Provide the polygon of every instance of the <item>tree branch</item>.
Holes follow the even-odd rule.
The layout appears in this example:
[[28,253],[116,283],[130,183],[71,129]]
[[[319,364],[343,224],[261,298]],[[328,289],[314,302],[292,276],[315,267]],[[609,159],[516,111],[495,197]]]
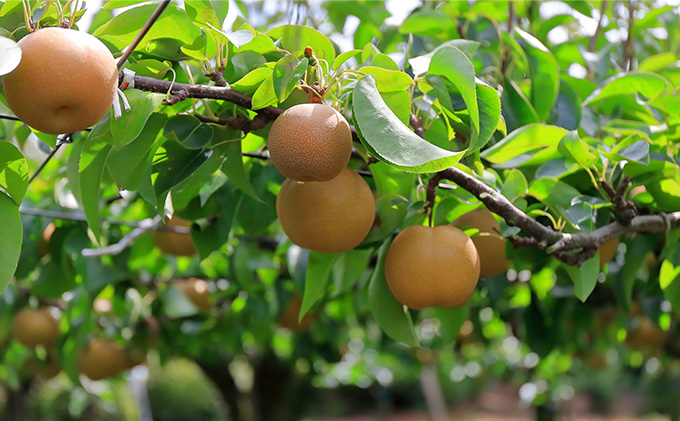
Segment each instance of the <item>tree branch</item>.
[[[630,224],[625,226],[617,222],[602,227],[588,234],[573,234],[558,232],[532,218],[519,209],[498,192],[473,176],[455,167],[451,167],[436,173],[433,183],[442,188],[453,187],[438,181],[444,179],[452,181],[478,198],[490,210],[503,218],[509,226],[516,226],[531,238],[512,236],[509,240],[517,246],[534,246],[546,251],[561,261],[569,265],[579,265],[596,255],[598,246],[610,239],[629,233],[642,233],[663,232],[680,227],[680,212],[657,215],[636,216],[630,213],[630,205],[622,198],[630,180],[624,178],[616,190],[611,187],[612,199],[621,203],[616,207],[622,212],[628,212],[619,221],[629,220]],[[248,109],[252,109],[252,102],[250,97],[227,87],[182,84],[135,75],[135,88],[151,92],[168,93],[186,98],[200,98],[224,100]],[[274,121],[284,110],[270,106],[256,111],[265,122]],[[418,135],[423,137],[422,125],[415,116],[411,116],[410,123]],[[352,126],[352,136],[358,141],[356,130]],[[260,158],[258,154],[244,154],[251,157]],[[207,117],[213,122],[221,123]]]

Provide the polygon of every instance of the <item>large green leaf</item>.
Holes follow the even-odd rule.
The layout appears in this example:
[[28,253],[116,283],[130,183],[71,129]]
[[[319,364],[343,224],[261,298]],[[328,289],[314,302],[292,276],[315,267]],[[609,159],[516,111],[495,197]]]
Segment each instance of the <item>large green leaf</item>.
[[449,81],[457,88],[466,104],[470,118],[471,124],[471,131],[473,135],[471,139],[471,145],[476,142],[480,129],[479,114],[479,110],[477,102],[477,94],[475,78],[475,70],[470,60],[462,51],[455,47],[451,46],[447,46],[437,50],[433,56],[429,66],[428,73],[446,78]]
[[207,258],[213,251],[218,249],[228,241],[236,212],[242,195],[232,192],[229,186],[222,186],[212,197],[216,198],[219,211],[207,226],[198,229],[199,225],[192,224],[191,231],[191,235],[197,250],[201,259]]
[[391,243],[391,238],[387,238],[381,246],[378,252],[378,259],[369,284],[369,307],[374,317],[383,331],[394,340],[400,341],[411,346],[419,346],[410,314],[401,303],[396,300],[390,290],[387,284],[384,273],[385,259]]
[[107,160],[107,170],[120,189],[137,190],[140,186],[144,177],[150,176],[150,171],[154,154],[165,139],[160,136],[166,119],[165,114],[155,113],[150,118],[140,134],[130,143],[119,149],[112,149]]
[[280,102],[285,100],[299,82],[307,69],[308,65],[307,57],[300,60],[293,55],[289,54],[279,60],[274,67],[273,72],[273,82],[274,90],[278,99]]
[[4,189],[18,205],[22,202],[28,186],[28,165],[22,153],[11,143],[0,141],[0,190]]
[[559,87],[559,70],[557,61],[550,51],[537,39],[528,33],[516,27],[515,32],[522,40],[521,44],[526,54],[529,64],[531,76],[531,101],[541,121],[545,122],[548,118],[557,98]]
[[588,260],[579,267],[566,265],[564,267],[574,283],[574,293],[580,301],[585,302],[596,286],[599,273],[599,254]]
[[388,107],[378,91],[374,77],[369,75],[362,78],[357,82],[353,95],[353,105],[354,117],[360,138],[363,144],[378,157],[382,158],[386,162],[407,172],[419,173],[436,172],[454,165],[459,161],[464,152],[453,152],[438,147],[419,137],[401,121]]
[[213,27],[221,29],[225,18],[228,12],[229,2],[220,0],[186,0],[184,3],[188,17],[200,27],[207,29]]
[[502,113],[507,124],[508,130],[513,131],[525,125],[540,122],[540,118],[530,101],[513,80],[506,79],[503,84],[503,91],[501,96],[502,106]]
[[480,126],[479,133],[474,142],[470,142],[470,147],[467,153],[468,155],[479,150],[490,140],[500,121],[501,113],[501,100],[496,90],[489,86],[479,83],[476,86],[480,120]]
[[176,186],[194,173],[212,154],[212,150],[189,150],[184,148],[175,142],[167,142],[163,144],[164,153],[160,157],[159,162],[154,162],[153,171],[159,173],[153,184],[157,199],[156,203],[159,210],[163,209],[166,197],[172,187]]
[[413,82],[412,78],[404,72],[372,66],[364,66],[359,69],[359,71],[366,75],[373,75],[375,78],[377,87],[380,92],[399,92],[407,90]]
[[669,260],[665,259],[661,265],[659,277],[659,283],[663,291],[666,298],[671,304],[674,310],[678,314],[680,314],[680,265],[676,266]]
[[300,322],[304,316],[312,307],[316,302],[324,297],[326,292],[328,282],[334,265],[340,253],[325,253],[310,251],[307,263],[303,301],[299,315]]
[[537,151],[545,149],[557,150],[558,144],[567,132],[565,128],[540,124],[531,124],[520,128],[512,132],[498,143],[481,153],[482,158],[494,164],[506,164],[511,161],[512,167],[518,166],[527,162],[533,158]]
[[590,146],[580,138],[577,131],[571,131],[564,136],[559,142],[558,149],[565,158],[569,158],[581,165],[588,168],[598,160],[598,156],[592,152]]
[[608,79],[604,83],[602,88],[595,91],[584,101],[584,105],[590,105],[596,102],[612,97],[622,95],[639,95],[647,99],[653,99],[661,93],[665,88],[670,87],[670,83],[663,77],[655,73],[643,71],[637,71],[626,73],[620,73]]
[[241,140],[236,140],[227,144],[226,160],[221,167],[222,171],[235,186],[250,197],[260,202],[264,203],[257,195],[252,185],[243,163],[242,146]]
[[545,177],[532,181],[529,187],[529,194],[545,204],[555,212],[561,213],[565,210],[571,207],[573,199],[581,195],[579,191],[565,182],[552,178]]
[[112,137],[111,142],[118,149],[126,145],[135,139],[141,132],[150,116],[160,104],[164,97],[162,94],[145,92],[135,89],[124,92],[131,106],[131,110],[127,112],[123,111],[122,117],[112,120],[110,124]]
[[313,28],[305,26],[293,25],[283,25],[268,30],[267,34],[276,40],[280,40],[280,46],[285,49],[297,55],[301,55],[304,51],[306,47],[310,46],[317,58],[326,60],[329,64],[332,63],[335,57],[335,49],[332,43],[324,34]]
[[106,164],[109,154],[113,148],[110,144],[101,141],[98,135],[99,131],[95,128],[88,136],[85,140],[82,151],[79,165],[80,171],[79,175],[80,195],[87,222],[95,237],[98,241],[101,234],[100,219],[100,187]]
[[200,149],[210,142],[213,136],[213,128],[208,124],[202,122],[192,115],[177,115],[170,118],[164,126],[163,135],[170,139],[178,142],[188,149]]
[[[137,50],[144,50],[152,52],[163,47],[162,41],[172,41],[173,48],[177,54],[182,46],[190,46],[201,37],[201,30],[192,23],[185,11],[174,4],[169,4],[144,37]],[[94,35],[106,42],[110,43],[120,50],[129,45],[138,34],[157,7],[157,4],[147,4],[128,9],[119,14],[112,19],[95,30]]]
[[4,290],[14,274],[19,260],[22,244],[22,224],[17,204],[8,196],[0,191],[0,293]]

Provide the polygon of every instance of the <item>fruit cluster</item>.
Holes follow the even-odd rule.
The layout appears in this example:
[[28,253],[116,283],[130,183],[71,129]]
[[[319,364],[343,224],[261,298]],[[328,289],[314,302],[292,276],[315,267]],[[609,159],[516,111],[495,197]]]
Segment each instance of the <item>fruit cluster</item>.
[[368,184],[348,166],[352,150],[352,134],[348,123],[338,111],[325,104],[299,104],[288,109],[275,120],[269,133],[268,144],[271,160],[279,172],[287,177],[278,195],[276,205],[277,215],[283,230],[292,242],[300,247],[321,252],[341,252],[353,249],[363,241],[373,225],[375,210],[375,200]]

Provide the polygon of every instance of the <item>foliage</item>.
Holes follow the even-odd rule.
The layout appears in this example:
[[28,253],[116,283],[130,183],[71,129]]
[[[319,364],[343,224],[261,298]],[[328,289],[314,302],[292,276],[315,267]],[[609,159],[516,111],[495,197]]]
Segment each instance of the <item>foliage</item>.
[[[51,305],[61,310],[60,362],[73,383],[79,384],[74,357],[93,335],[109,337],[131,349],[154,349],[163,361],[177,354],[205,365],[225,365],[235,356],[246,356],[257,374],[264,354],[289,362],[286,380],[301,385],[332,377],[343,346],[356,345],[350,355],[361,355],[363,348],[380,350],[380,363],[354,364],[347,383],[391,384],[405,360],[418,367],[405,344],[442,351],[448,370],[455,370],[454,355],[476,362],[487,375],[504,376],[519,370],[518,381],[550,384],[527,399],[538,407],[558,397],[580,365],[573,357],[610,347],[627,366],[640,367],[650,355],[669,368],[680,353],[679,334],[670,334],[664,349],[625,349],[623,340],[646,316],[662,331],[677,333],[680,310],[680,230],[669,228],[680,219],[680,107],[678,102],[680,30],[677,8],[650,2],[563,1],[551,8],[533,1],[423,2],[398,26],[390,25],[384,2],[324,2],[322,20],[303,2],[290,3],[304,22],[299,26],[276,14],[263,24],[259,11],[240,2],[187,0],[184,7],[170,3],[124,65],[147,83],[124,92],[133,109],[118,120],[108,115],[90,130],[73,134],[70,144],[6,118],[0,125],[0,336],[3,380],[16,389],[24,360],[38,351],[23,348],[5,334],[13,314],[26,305]],[[320,97],[347,116],[358,136],[350,166],[363,172],[376,197],[376,222],[361,246],[342,254],[309,252],[289,243],[281,229],[274,206],[283,178],[265,159],[269,125],[280,109]],[[511,269],[506,274],[482,280],[467,307],[408,311],[390,294],[381,269],[393,235],[410,225],[426,223],[428,205],[435,225],[450,223],[471,210],[496,203]],[[112,0],[96,12],[90,29],[118,58],[158,5]],[[149,234],[130,237],[138,222],[171,215],[194,221],[189,232],[199,254],[193,258],[162,255]],[[521,214],[552,229],[558,239],[572,233],[587,242],[569,253],[585,253],[584,264],[570,265],[545,239],[532,236]],[[302,313],[316,311],[316,321],[309,331],[295,335],[275,323],[290,296],[303,291]],[[205,314],[194,307],[168,281],[189,277],[206,278],[216,306]],[[0,34],[15,41],[27,34],[21,1],[6,1],[0,9]],[[493,189],[493,196],[443,179],[425,189],[432,174],[452,168],[475,185]],[[655,221],[650,233],[639,233],[612,222],[628,223],[631,207]],[[49,26],[57,22],[57,4],[33,1],[33,19]],[[601,267],[596,252],[598,244],[623,233],[615,259]],[[62,211],[44,257],[37,252],[44,227],[52,220],[48,211]],[[350,39],[355,49],[340,48],[333,40],[355,16],[362,23]],[[84,255],[83,251],[127,241],[135,240],[118,254]],[[478,344],[461,347],[460,326],[469,318]],[[60,151],[30,183],[28,176],[55,146]],[[95,298],[109,299],[113,310],[104,314],[92,310]],[[243,13],[230,27],[222,26],[230,6]],[[200,96],[183,84],[211,85],[213,94]],[[519,339],[512,358],[502,345]],[[15,44],[3,40],[0,53],[10,53]],[[0,113],[11,113],[0,95]],[[645,191],[632,197],[630,189],[643,186]],[[604,324],[601,315],[612,309],[612,317]],[[306,370],[291,368],[304,359]]]

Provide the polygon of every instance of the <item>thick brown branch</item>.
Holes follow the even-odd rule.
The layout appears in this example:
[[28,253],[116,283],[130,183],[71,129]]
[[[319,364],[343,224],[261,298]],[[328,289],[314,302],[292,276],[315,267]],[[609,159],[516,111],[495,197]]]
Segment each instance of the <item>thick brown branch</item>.
[[[471,175],[455,167],[451,167],[441,171],[434,176],[431,182],[439,187],[449,186],[438,182],[445,179],[452,181],[478,198],[491,211],[502,217],[508,225],[520,228],[528,237],[511,236],[510,241],[517,246],[534,246],[546,251],[564,263],[571,265],[579,265],[596,255],[598,246],[608,240],[629,233],[639,233],[663,232],[680,227],[680,212],[658,215],[637,216],[629,215],[621,220],[630,220],[630,225],[625,226],[617,222],[602,227],[588,234],[571,234],[558,232],[530,217],[514,205],[497,191]],[[248,109],[252,109],[251,97],[227,87],[221,87],[175,83],[135,75],[135,87],[142,90],[176,95],[180,93],[188,98],[203,98],[224,100]],[[262,123],[275,120],[284,110],[270,106],[257,111]],[[624,179],[616,191],[609,186],[613,199],[620,197],[623,201],[623,193],[629,181]],[[423,136],[422,125],[415,116],[411,116],[410,122],[417,134]],[[227,119],[217,120],[205,118],[217,123],[230,125]],[[356,130],[352,127],[353,138],[358,141]],[[624,200],[621,209],[625,209],[630,205]]]

